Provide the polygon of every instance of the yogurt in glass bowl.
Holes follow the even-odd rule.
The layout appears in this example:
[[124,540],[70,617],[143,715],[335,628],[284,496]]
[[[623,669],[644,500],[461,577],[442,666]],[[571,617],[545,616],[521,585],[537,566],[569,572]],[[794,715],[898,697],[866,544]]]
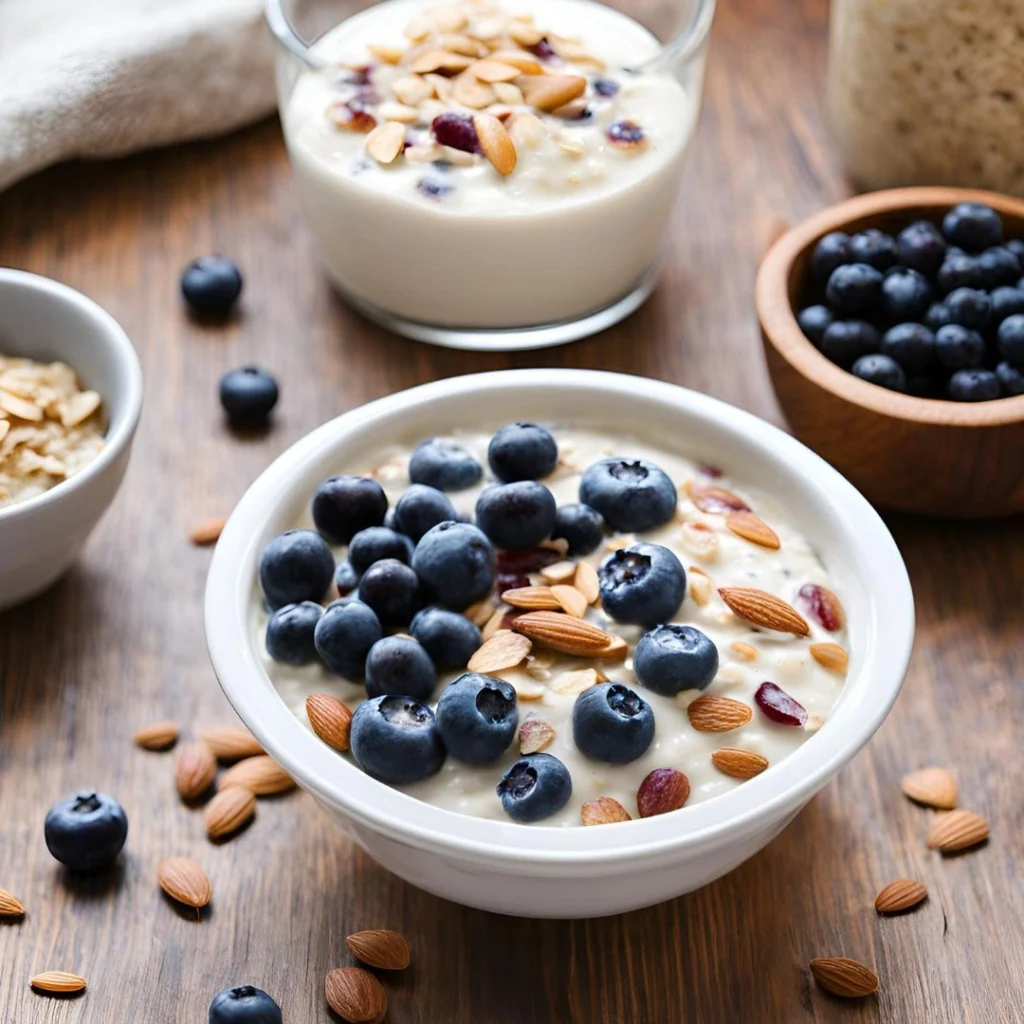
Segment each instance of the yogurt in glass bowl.
[[449,6],[418,0],[345,5],[347,17],[307,43],[297,33],[310,5],[268,0],[268,20],[283,46],[278,64],[278,92],[282,123],[303,209],[322,250],[329,275],[352,305],[393,330],[421,340],[463,348],[529,348],[566,342],[607,327],[639,307],[654,285],[658,254],[697,119],[713,0],[660,0],[645,7],[647,24],[594,0],[469,0]]

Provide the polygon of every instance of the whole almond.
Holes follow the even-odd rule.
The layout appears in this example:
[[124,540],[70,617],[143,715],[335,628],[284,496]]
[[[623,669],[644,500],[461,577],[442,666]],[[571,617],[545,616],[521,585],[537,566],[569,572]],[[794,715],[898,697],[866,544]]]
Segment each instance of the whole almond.
[[199,909],[208,905],[212,897],[212,886],[202,867],[196,861],[186,857],[172,857],[164,860],[158,865],[157,880],[161,888],[169,897],[186,906]]
[[218,761],[225,763],[230,763],[245,758],[256,756],[264,753],[262,746],[250,733],[243,729],[235,727],[219,727],[202,733],[202,739],[213,752]]
[[30,982],[30,986],[40,992],[65,995],[84,991],[87,985],[86,978],[70,973],[61,971],[47,971],[33,977]]
[[715,767],[729,776],[740,779],[749,779],[763,772],[769,765],[768,759],[761,755],[753,752],[735,748],[722,748],[712,753],[711,760]]
[[906,796],[917,803],[943,810],[949,810],[956,807],[958,796],[957,782],[950,772],[940,767],[927,767],[905,775],[901,780],[901,789]]
[[515,83],[522,91],[527,104],[548,113],[582,95],[586,88],[586,79],[580,76],[568,75],[523,74],[514,79]]
[[364,969],[356,967],[343,967],[331,971],[327,976],[325,984],[326,999],[331,1009],[351,1024],[375,1024],[383,1019],[387,1010],[387,998],[385,990],[377,978]]
[[759,589],[746,587],[721,587],[719,593],[726,605],[739,617],[757,626],[779,632],[789,633],[800,636],[807,636],[811,633],[808,623],[791,605],[777,597]]
[[562,607],[549,586],[529,586],[531,587],[514,588],[504,591],[501,596],[502,601],[514,607],[530,610],[557,610]]
[[234,834],[253,818],[256,805],[256,796],[251,790],[236,786],[228,786],[217,793],[207,806],[204,813],[204,821],[208,837],[215,840],[222,839]]
[[572,616],[582,619],[585,615],[589,603],[584,595],[573,586],[565,584],[556,584],[551,587],[551,591],[559,603],[563,611]]
[[846,998],[861,998],[875,993],[878,988],[878,978],[872,970],[860,962],[844,957],[813,958],[810,963],[811,972],[819,986],[832,994]]
[[599,578],[596,570],[589,562],[580,562],[577,566],[573,581],[575,588],[582,593],[588,604],[594,605],[600,597]]
[[779,549],[781,545],[778,535],[765,523],[750,511],[736,511],[728,514],[726,518],[726,525],[732,533],[759,546],[773,550]]
[[581,823],[585,826],[591,826],[632,820],[627,810],[614,798],[603,796],[584,803],[581,808]]
[[190,541],[197,546],[204,546],[214,544],[219,538],[226,523],[226,517],[215,517],[201,521],[194,526],[190,533]]
[[264,796],[282,793],[295,788],[296,783],[269,755],[260,755],[240,761],[224,773],[218,783],[218,791],[233,786],[238,786],[251,790],[256,796]]
[[875,908],[878,913],[889,914],[902,912],[918,905],[927,897],[927,891],[924,885],[916,880],[902,878],[890,882],[879,891],[875,901]]
[[528,638],[508,630],[500,630],[484,642],[470,659],[467,666],[470,672],[490,674],[510,669],[520,664],[530,653],[533,644]]
[[579,655],[594,655],[609,647],[614,637],[592,624],[565,614],[551,611],[537,611],[518,616],[512,624],[512,630],[528,637],[541,646],[565,653]]
[[23,905],[18,898],[8,891],[4,889],[0,889],[0,919],[16,919],[25,916],[26,911]]
[[939,815],[935,818],[929,831],[927,844],[930,849],[937,849],[944,853],[951,853],[967,849],[985,841],[989,835],[989,828],[985,819],[975,812],[965,809],[956,809]]
[[752,710],[748,705],[731,698],[712,695],[702,695],[691,702],[687,708],[688,717],[693,729],[704,732],[725,732],[738,728],[748,723],[752,717]]
[[354,956],[373,967],[386,970],[401,970],[408,967],[411,959],[408,945],[404,937],[395,931],[383,929],[361,931],[348,936],[346,942]]
[[839,644],[830,642],[810,643],[809,650],[813,658],[826,669],[844,675],[848,668],[849,658],[847,651]]
[[168,720],[153,723],[138,730],[133,737],[133,742],[141,748],[151,751],[160,751],[167,750],[175,744],[180,734],[179,726],[175,722]]
[[686,775],[674,768],[660,768],[652,771],[643,780],[638,790],[637,797],[638,813],[644,818],[677,810],[683,807],[690,793],[690,784]]
[[196,800],[205,795],[212,785],[216,777],[217,765],[216,759],[210,747],[203,741],[186,743],[179,749],[175,762],[175,780],[178,793],[185,800]]
[[556,735],[554,728],[549,723],[537,718],[530,718],[523,722],[519,730],[519,745],[521,754],[535,753],[544,749],[553,741]]
[[329,694],[315,693],[307,697],[305,706],[308,719],[315,734],[332,748],[339,751],[347,751],[350,746],[350,729],[353,713],[343,701]]

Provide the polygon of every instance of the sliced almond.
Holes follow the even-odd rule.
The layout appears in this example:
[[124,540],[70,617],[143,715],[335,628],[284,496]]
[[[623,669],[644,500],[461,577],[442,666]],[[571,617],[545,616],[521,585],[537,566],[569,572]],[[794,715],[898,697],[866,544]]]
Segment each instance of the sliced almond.
[[251,790],[238,786],[230,786],[220,790],[207,806],[204,813],[204,822],[208,837],[215,840],[224,839],[237,832],[254,817],[256,806],[256,796]]
[[494,605],[491,598],[488,597],[468,607],[462,614],[479,627],[484,626],[492,616],[494,612]]
[[456,74],[469,68],[473,62],[472,58],[441,49],[430,49],[418,55],[411,63],[410,69],[413,73],[422,74],[441,72],[452,74]]
[[832,994],[845,998],[863,998],[878,991],[878,979],[876,974],[867,966],[857,961],[843,957],[813,958],[810,963],[810,970],[818,985]]
[[24,917],[26,912],[24,907],[20,900],[11,893],[5,889],[0,889],[0,919],[6,919],[10,920]]
[[584,803],[581,807],[581,823],[585,826],[589,826],[613,823],[631,820],[631,816],[618,800],[606,796],[602,796]]
[[437,40],[441,47],[454,53],[476,58],[483,58],[488,54],[489,50],[484,44],[468,35],[460,33],[442,34]]
[[550,589],[562,609],[568,614],[581,619],[585,616],[589,602],[585,596],[573,586],[562,584],[555,584]]
[[551,611],[528,612],[516,618],[512,625],[514,631],[528,637],[540,646],[574,655],[594,655],[608,648],[614,637],[592,624],[565,614]]
[[161,751],[169,749],[176,743],[180,733],[179,726],[174,721],[164,720],[153,723],[138,730],[133,737],[133,742],[142,749],[153,751]]
[[517,163],[517,156],[515,146],[504,125],[497,117],[484,113],[478,113],[473,116],[473,122],[483,153],[498,173],[506,177],[514,171]]
[[556,733],[553,727],[548,723],[538,718],[529,718],[522,723],[519,730],[519,748],[521,754],[528,754],[544,750],[554,740]]
[[563,39],[553,35],[549,41],[557,56],[564,61],[599,71],[604,70],[606,66],[604,62],[587,51],[578,41]]
[[516,691],[518,701],[532,702],[541,700],[546,695],[546,686],[542,683],[534,680],[525,674],[521,676],[517,673],[513,673],[505,679]]
[[510,82],[522,73],[518,67],[492,59],[477,60],[468,70],[470,74],[474,76],[482,82],[490,83],[501,82]]
[[598,684],[598,672],[592,668],[581,669],[563,672],[549,683],[549,689],[558,694],[575,696]]
[[592,605],[598,602],[600,595],[600,589],[599,578],[596,570],[589,562],[580,562],[577,566],[573,579],[573,585],[581,593],[588,604]]
[[510,38],[515,42],[522,46],[535,46],[543,40],[544,34],[533,25],[516,20],[512,20],[508,27],[508,33]]
[[452,4],[436,7],[429,14],[439,32],[446,33],[459,33],[467,26],[467,16],[459,6]]
[[540,110],[549,112],[575,99],[583,94],[586,88],[586,79],[580,76],[566,75],[522,74],[515,79],[515,84],[522,90],[526,103]]
[[494,91],[490,86],[480,82],[468,71],[455,78],[452,94],[454,101],[470,109],[479,110],[489,106],[495,102],[496,98]]
[[828,642],[814,643],[809,646],[809,650],[815,661],[831,671],[841,674],[845,674],[848,668],[849,658],[847,651],[839,644]]
[[321,693],[313,693],[306,698],[305,705],[307,716],[314,733],[322,740],[334,749],[340,751],[347,751],[350,746],[350,729],[353,713],[344,702],[332,695]]
[[714,596],[714,585],[709,576],[697,566],[689,566],[688,586],[691,596],[698,607],[704,607],[708,605]]
[[228,726],[206,730],[201,738],[221,763],[228,763],[265,753],[263,747],[248,731],[235,727]]
[[95,412],[100,406],[102,399],[96,391],[84,391],[74,395],[66,402],[61,410],[61,422],[64,427],[69,428],[81,423]]
[[514,668],[528,656],[533,645],[526,636],[506,630],[501,630],[485,642],[471,657],[467,666],[470,671],[485,674],[490,674]]
[[725,516],[732,512],[750,511],[749,505],[741,498],[732,492],[714,485],[701,486],[691,480],[686,483],[686,490],[690,499],[697,508],[708,514]]
[[395,122],[407,125],[417,123],[420,115],[419,110],[415,107],[395,102],[385,102],[380,104],[378,111],[382,119],[388,122]]
[[810,627],[804,618],[790,605],[778,597],[756,588],[744,587],[719,587],[719,594],[728,607],[739,617],[759,627],[779,632],[789,633],[800,636],[809,636]]
[[510,624],[505,623],[511,609],[506,604],[501,604],[492,614],[482,628],[482,637],[484,641],[488,641],[500,631],[510,629]]
[[[19,397],[6,391],[0,390],[0,408],[14,417],[28,421],[35,422],[41,421],[44,417],[43,411],[33,402]],[[73,424],[64,424],[68,426]]]
[[739,511],[730,513],[726,517],[726,525],[732,533],[759,546],[773,550],[779,549],[781,545],[778,535],[765,523],[758,517],[751,512]]
[[417,16],[408,21],[403,30],[404,35],[413,42],[418,43],[428,38],[434,30],[434,26],[432,22],[424,17]]
[[189,538],[192,543],[198,546],[204,546],[214,544],[219,538],[226,523],[226,517],[213,517],[197,523],[190,532]]
[[190,801],[197,800],[206,794],[216,778],[217,764],[215,756],[209,746],[203,742],[192,742],[182,746],[177,755],[175,763],[175,782],[177,790],[182,799]]
[[238,786],[249,789],[258,796],[274,795],[296,788],[296,783],[269,755],[259,755],[242,760],[226,771],[221,777],[218,783],[218,790],[223,790],[231,786]]
[[927,767],[905,775],[901,780],[901,789],[908,798],[920,804],[938,809],[948,810],[957,807],[958,791],[956,780],[950,772],[940,767]]
[[349,935],[346,939],[346,943],[355,957],[375,968],[386,970],[401,970],[407,968],[412,960],[408,944],[404,937],[397,932],[385,929],[374,929],[362,931]]
[[918,905],[927,897],[927,891],[924,885],[913,879],[901,878],[889,883],[881,889],[876,897],[875,904],[876,911],[881,914],[901,913]]
[[521,105],[525,102],[523,95],[520,89],[512,83],[504,82],[493,83],[491,87],[497,100],[501,103],[511,107],[515,107]]
[[734,748],[722,748],[712,753],[711,758],[713,765],[725,774],[738,779],[749,779],[763,772],[769,765],[768,759],[761,755],[750,751]]
[[502,601],[514,607],[532,610],[556,610],[562,607],[549,586],[532,586],[507,590],[502,593]]
[[944,853],[958,852],[982,843],[989,837],[989,827],[985,819],[975,812],[965,809],[956,809],[936,816],[929,831],[927,842],[929,849],[937,849]]
[[549,583],[561,583],[566,582],[574,577],[577,567],[575,562],[568,560],[562,560],[548,566],[542,567],[539,571],[541,576]]
[[39,992],[66,995],[84,991],[87,986],[86,978],[68,972],[58,971],[47,971],[34,976],[30,981],[30,986]]
[[544,123],[538,117],[531,113],[517,113],[511,120],[509,131],[519,151],[538,148],[548,136],[548,130]]
[[434,89],[425,79],[415,75],[411,75],[399,79],[392,83],[392,90],[399,101],[404,105],[415,107],[434,96]]
[[706,524],[698,522],[684,522],[680,530],[681,546],[692,556],[709,560],[714,558],[717,554],[719,542],[716,533]]
[[688,717],[693,729],[704,732],[725,732],[738,728],[748,723],[752,717],[752,710],[748,705],[731,698],[712,695],[701,695],[687,706]]
[[367,136],[365,145],[368,153],[378,162],[385,165],[392,163],[403,150],[405,139],[405,125],[397,121],[385,121],[372,130]]
[[628,652],[628,645],[622,637],[618,636],[614,636],[609,644],[599,651],[595,652],[593,656],[605,660],[618,660],[625,657]]
[[487,42],[491,42],[499,38],[505,30],[506,20],[503,15],[488,13],[474,19],[470,32],[475,38]]
[[730,650],[740,659],[747,662],[752,662],[756,660],[758,656],[757,649],[750,644],[740,641],[735,641],[730,646]]
[[367,49],[372,55],[385,64],[394,65],[400,65],[404,56],[404,51],[396,47],[373,44],[368,44]]
[[157,879],[162,890],[173,899],[182,904],[199,910],[208,905],[212,898],[212,886],[204,870],[195,860],[185,857],[174,857],[163,860],[158,866]]
[[489,59],[495,62],[514,67],[524,74],[542,75],[546,73],[544,68],[535,57],[522,51],[502,49],[491,53]]

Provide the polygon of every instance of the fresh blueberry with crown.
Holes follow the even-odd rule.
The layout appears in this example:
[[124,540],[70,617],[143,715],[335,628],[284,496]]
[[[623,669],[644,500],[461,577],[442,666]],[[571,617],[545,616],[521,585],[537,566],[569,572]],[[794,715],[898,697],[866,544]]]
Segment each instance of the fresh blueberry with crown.
[[879,270],[867,264],[858,262],[839,266],[829,278],[826,288],[826,300],[828,305],[834,312],[847,316],[855,316],[871,309],[876,305],[879,297],[883,278]]
[[906,375],[903,369],[897,361],[891,357],[880,353],[875,353],[860,357],[852,366],[851,373],[858,378],[870,383],[895,391],[902,392],[906,390],[907,382]]
[[196,313],[211,315],[225,315],[240,297],[243,286],[242,276],[236,264],[226,257],[214,254],[200,257],[188,264],[182,272],[180,284],[184,299]]
[[436,526],[421,538],[414,552],[412,566],[420,580],[426,598],[445,607],[460,611],[489,594],[494,584],[496,574],[494,549],[484,533],[473,525],[451,522]]
[[372,564],[361,577],[358,590],[358,599],[372,609],[384,627],[403,627],[408,625],[419,606],[419,582],[416,574],[411,567],[396,559],[383,559]]
[[54,805],[45,816],[44,836],[47,847],[53,857],[74,871],[88,871],[107,867],[115,861],[123,848],[128,833],[128,821],[123,808],[111,795],[84,790]]
[[551,535],[552,539],[564,539],[569,544],[567,554],[572,557],[580,557],[590,554],[600,546],[605,536],[605,525],[603,517],[597,510],[585,504],[571,504],[558,507]]
[[426,701],[430,699],[437,682],[436,670],[430,656],[416,640],[401,636],[389,636],[378,640],[371,648],[367,656],[365,668],[366,693],[371,697],[393,694],[411,697],[417,700]]
[[947,255],[936,276],[936,282],[940,290],[944,293],[948,293],[962,287],[974,288],[980,286],[982,282],[982,274],[976,259],[967,253],[947,251]]
[[537,424],[528,422],[518,422],[503,427],[494,434],[488,446],[488,459],[491,470],[500,481],[508,483],[524,480],[539,480],[549,475],[556,468],[558,457],[558,448],[554,436],[545,428]]
[[879,305],[882,315],[891,322],[906,322],[919,320],[925,315],[933,299],[932,287],[923,275],[913,269],[896,267],[887,272],[882,280]]
[[799,311],[797,318],[798,325],[809,340],[819,348],[821,345],[825,330],[833,323],[835,318],[831,311],[825,305],[812,305]]
[[208,1024],[282,1024],[282,1015],[279,1005],[264,991],[251,985],[243,985],[223,990],[216,995],[211,1003],[209,1010]]
[[254,365],[248,365],[228,372],[222,377],[219,386],[220,401],[231,426],[240,429],[256,429],[266,425],[279,396],[278,386],[273,376],[266,371]]
[[396,559],[406,564],[410,564],[414,547],[409,537],[402,533],[384,526],[373,526],[360,531],[351,540],[348,551],[348,559],[355,573],[361,576],[376,562],[385,559]]
[[371,648],[384,635],[379,619],[371,608],[359,601],[351,601],[346,603],[337,602],[327,608],[315,629],[314,640],[317,652],[329,671],[350,679],[361,679],[364,674],[366,659]]
[[430,438],[420,442],[414,450],[409,463],[409,474],[412,482],[426,485],[442,491],[459,491],[474,486],[482,477],[482,466],[462,445],[440,438]]
[[634,761],[645,753],[653,740],[655,731],[655,717],[650,705],[632,690],[619,683],[607,682],[590,687],[578,696],[573,707],[572,722],[574,743],[583,754],[591,759],[616,764],[625,764]]
[[1009,396],[1018,396],[1024,394],[1024,372],[1018,367],[1004,361],[998,364],[995,371],[1004,393]]
[[642,532],[667,522],[676,513],[677,491],[670,478],[656,464],[640,459],[606,458],[588,467],[582,476],[579,489],[579,501],[595,509],[613,529],[622,532]]
[[946,242],[938,228],[930,221],[920,220],[907,225],[897,236],[897,253],[899,262],[905,266],[911,268],[928,277],[934,276],[943,262],[947,247]]
[[459,515],[448,497],[441,491],[433,487],[414,483],[400,496],[395,505],[395,529],[417,541],[432,528],[443,522],[456,521]]
[[976,402],[993,400],[1000,397],[1002,392],[1000,381],[995,373],[984,369],[966,369],[956,371],[951,377],[948,383],[948,395],[953,401]]
[[991,208],[983,204],[972,202],[966,202],[957,205],[947,212],[943,220],[942,229],[945,237],[950,244],[963,248],[967,252],[980,252],[992,246],[999,245],[1002,240],[1003,230],[1001,217]]
[[877,229],[871,228],[853,235],[850,239],[848,248],[851,262],[869,265],[880,271],[884,271],[896,264],[898,257],[896,240],[892,236]]
[[634,654],[634,672],[639,683],[649,690],[665,696],[673,696],[682,690],[707,688],[718,672],[719,656],[716,645],[703,633],[693,626],[674,624],[659,625],[644,634],[637,645]]
[[894,360],[905,370],[910,372],[930,370],[935,362],[935,336],[931,330],[919,323],[903,323],[895,326],[886,331],[881,340],[880,352]]
[[935,353],[938,364],[948,370],[970,369],[980,367],[984,360],[986,352],[985,341],[978,332],[956,324],[951,324],[938,329],[935,338]]
[[325,595],[334,575],[335,567],[333,555],[323,538],[311,530],[291,530],[274,537],[262,551],[259,566],[259,578],[267,603],[274,609],[287,605],[310,601],[319,602]]
[[686,591],[686,572],[671,549],[644,541],[612,552],[602,563],[598,573],[602,606],[605,612],[618,622],[651,626],[655,624],[669,621],[679,609]]
[[997,332],[997,342],[999,351],[1002,357],[1014,365],[1024,365],[1024,314],[1015,314],[1002,321]]
[[306,664],[316,659],[317,655],[314,639],[315,629],[323,613],[322,607],[315,602],[306,601],[281,607],[271,615],[266,630],[266,646],[268,654],[276,661],[292,665]]
[[872,324],[861,320],[837,320],[824,331],[821,347],[822,353],[833,362],[847,370],[860,357],[876,350],[880,344],[879,333]]
[[497,547],[507,549],[535,547],[550,536],[554,526],[557,506],[553,495],[544,485],[532,480],[523,480],[511,483],[492,485],[484,489],[478,497],[475,510],[477,525]]
[[968,288],[958,288],[946,296],[944,300],[952,318],[952,322],[976,330],[984,330],[988,325],[991,314],[991,304],[988,296],[983,290]]
[[463,669],[482,643],[482,636],[479,628],[461,613],[438,607],[428,607],[417,613],[410,624],[410,634],[423,646],[438,669],[444,671]]
[[369,699],[360,704],[353,716],[350,731],[351,752],[358,765],[369,775],[389,784],[408,784],[431,776],[441,768],[447,753],[436,726],[435,715],[429,706],[413,698],[394,694]]
[[355,535],[366,528],[382,525],[388,509],[388,500],[381,486],[375,481],[368,478],[350,475],[332,476],[319,485],[312,500],[311,511],[315,526],[322,535],[334,544],[348,544]]
[[822,283],[826,283],[834,270],[838,267],[851,261],[849,250],[850,236],[843,232],[831,232],[820,239],[815,246],[810,259],[811,270],[815,278]]
[[506,751],[514,739],[519,722],[516,691],[510,684],[502,680],[468,671],[460,676],[445,688],[437,704],[436,712],[437,728],[449,753],[460,760],[473,764],[484,764],[494,761]]
[[504,810],[513,820],[522,823],[533,823],[547,818],[561,810],[568,803],[572,793],[571,776],[564,763],[552,755],[544,753],[534,753],[523,756],[510,767],[496,787],[497,792]]

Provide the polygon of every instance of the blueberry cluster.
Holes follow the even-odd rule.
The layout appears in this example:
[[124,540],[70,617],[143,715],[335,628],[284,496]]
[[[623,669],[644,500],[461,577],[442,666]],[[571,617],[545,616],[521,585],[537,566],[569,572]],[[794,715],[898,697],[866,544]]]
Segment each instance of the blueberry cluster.
[[1004,227],[999,213],[980,203],[962,203],[948,210],[940,226],[924,219],[908,224],[895,237],[874,228],[851,235],[836,231],[819,239],[810,260],[814,286],[823,302],[802,308],[796,318],[803,332],[831,361],[864,380],[894,390],[919,396],[964,401],[983,401],[1024,394],[1024,239],[1004,240]]
[[[351,753],[364,772],[391,784],[408,784],[437,773],[448,755],[474,765],[495,763],[514,742],[519,722],[516,691],[505,681],[465,670],[482,641],[480,630],[462,613],[475,601],[530,582],[528,574],[559,557],[543,543],[561,538],[573,558],[592,554],[611,531],[638,533],[664,524],[676,513],[676,487],[658,466],[642,460],[604,458],[582,474],[578,503],[559,506],[543,480],[558,464],[558,445],[550,432],[535,423],[517,423],[501,428],[490,441],[487,460],[491,481],[478,495],[473,523],[460,516],[448,494],[479,484],[486,472],[468,450],[449,440],[430,438],[416,446],[409,463],[410,484],[393,505],[376,480],[355,476],[334,476],[318,486],[310,506],[315,529],[292,530],[273,538],[262,551],[258,573],[270,616],[265,639],[270,657],[295,666],[319,660],[331,673],[365,682],[367,698],[352,716]],[[597,573],[604,613],[617,622],[640,624],[648,629],[636,650],[636,678],[659,695],[707,686],[717,671],[718,653],[712,641],[691,626],[666,625],[680,608],[686,589],[686,571],[669,548],[641,541],[612,552]],[[655,721],[650,705],[622,683],[603,683],[580,694],[573,711],[573,741],[586,756],[610,763],[627,763],[643,755],[653,740]],[[497,795],[511,819],[529,823],[551,816],[568,802],[573,786],[566,766],[551,754],[530,753],[517,760],[497,784]],[[435,700],[434,695],[441,672],[462,672]],[[337,564],[331,546],[346,546],[346,557]],[[323,606],[332,584],[340,597]]]

